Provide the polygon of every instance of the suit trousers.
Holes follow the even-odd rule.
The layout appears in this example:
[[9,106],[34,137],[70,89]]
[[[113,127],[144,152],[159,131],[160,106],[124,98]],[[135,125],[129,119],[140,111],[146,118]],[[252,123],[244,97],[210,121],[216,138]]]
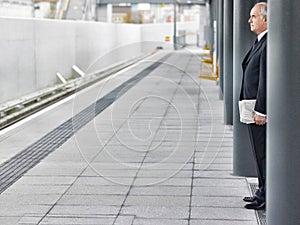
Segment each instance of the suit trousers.
[[258,189],[255,194],[255,196],[259,199],[263,201],[265,201],[266,195],[266,125],[261,126],[254,124],[249,124],[248,127],[249,135],[252,148],[256,166],[258,178]]

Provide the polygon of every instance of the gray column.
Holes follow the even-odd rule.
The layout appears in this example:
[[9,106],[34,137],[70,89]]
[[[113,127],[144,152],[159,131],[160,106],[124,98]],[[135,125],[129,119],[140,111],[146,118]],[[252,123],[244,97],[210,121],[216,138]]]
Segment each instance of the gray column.
[[108,22],[107,17],[108,16],[107,13],[107,5],[105,4],[98,4],[96,8],[96,21],[103,22]]
[[224,42],[223,68],[224,86],[224,123],[228,125],[233,125],[233,0],[225,0],[224,3],[224,32],[223,36]]
[[176,39],[177,35],[177,5],[176,1],[174,1],[173,8],[173,21],[174,19],[173,26],[173,44],[174,50],[177,50],[177,37]]
[[209,28],[209,43],[211,47],[211,52],[210,52],[212,55],[215,48],[216,43],[214,43],[214,20],[216,20],[216,0],[211,0],[209,6],[210,21]]
[[267,77],[268,81],[267,92],[268,99],[267,106],[267,114],[268,118],[267,131],[267,223],[271,225],[295,225],[300,224],[300,181],[299,177],[300,167],[300,71],[300,65],[299,61],[300,55],[300,26],[299,22],[300,18],[300,1],[296,0],[289,0],[281,1],[269,0],[269,22],[268,45],[268,72]]
[[247,129],[246,125],[240,123],[239,119],[239,115],[238,104],[242,79],[242,66],[241,68],[242,61],[248,51],[251,47],[255,39],[256,35],[250,31],[250,27],[248,23],[249,16],[251,8],[255,5],[256,1],[254,0],[244,1],[246,0],[234,0],[234,16],[233,57],[233,79],[234,77],[233,86],[234,89],[233,94],[233,107],[234,141],[233,148],[234,146],[233,163],[233,172],[235,175],[246,176],[252,176],[256,175],[256,171],[251,147]]
[[219,88],[220,86],[219,97],[221,99],[223,99],[224,87],[223,68],[223,55],[224,51],[223,44],[223,22],[224,18],[223,14],[224,0],[219,0],[217,4],[218,4],[218,18],[217,23],[218,23],[217,27],[218,33],[217,37],[218,41],[218,52],[219,70]]

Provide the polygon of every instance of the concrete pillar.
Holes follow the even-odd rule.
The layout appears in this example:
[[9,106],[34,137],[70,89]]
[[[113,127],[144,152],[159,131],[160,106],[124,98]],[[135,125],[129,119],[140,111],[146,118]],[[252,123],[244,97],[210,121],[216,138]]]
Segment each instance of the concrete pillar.
[[108,22],[108,18],[107,5],[105,4],[98,4],[96,8],[96,21],[103,22]]
[[233,174],[241,176],[256,176],[256,171],[254,161],[247,128],[245,124],[240,123],[239,119],[239,115],[238,104],[242,79],[242,68],[241,66],[243,59],[255,40],[256,36],[255,34],[251,32],[248,22],[250,11],[257,1],[254,0],[234,0],[234,21],[233,52],[233,113],[234,141],[233,145],[234,149],[233,160]]
[[224,31],[223,35],[224,45],[223,66],[224,88],[224,123],[227,125],[233,125],[233,0],[224,0]]
[[268,44],[268,55],[267,94],[268,98],[267,107],[267,114],[268,118],[267,129],[267,224],[274,225],[293,225],[300,224],[300,181],[299,177],[300,165],[300,79],[300,65],[299,61],[300,55],[300,26],[299,22],[300,18],[300,1],[294,0],[277,1],[273,0],[269,0],[269,21]]
[[209,43],[211,47],[211,54],[213,54],[214,49],[215,51],[216,43],[214,43],[214,21],[216,21],[216,8],[217,10],[216,3],[217,3],[216,0],[212,0],[210,1],[209,10],[210,19],[209,30],[209,34],[210,32],[209,39]]
[[217,61],[219,68],[219,88],[220,86],[219,93],[219,98],[222,99],[223,99],[224,87],[223,68],[223,55],[224,51],[223,44],[223,23],[224,19],[223,12],[224,4],[224,0],[219,0],[217,4],[218,12],[218,24],[217,28],[218,32],[217,38],[218,42],[218,61]]
[[174,50],[177,50],[177,5],[176,0],[173,5],[173,15],[174,19],[172,20],[174,20],[173,25],[173,44]]

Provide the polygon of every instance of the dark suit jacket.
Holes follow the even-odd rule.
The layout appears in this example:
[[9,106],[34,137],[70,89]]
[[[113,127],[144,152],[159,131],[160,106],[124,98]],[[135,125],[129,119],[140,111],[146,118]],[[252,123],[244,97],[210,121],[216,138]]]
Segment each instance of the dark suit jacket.
[[242,64],[243,72],[242,86],[240,96],[240,100],[247,99],[256,99],[256,104],[254,110],[261,113],[265,114],[267,113],[266,108],[266,82],[267,66],[266,62],[267,52],[267,34],[265,34],[259,42],[253,51],[251,50],[249,51],[244,59]]

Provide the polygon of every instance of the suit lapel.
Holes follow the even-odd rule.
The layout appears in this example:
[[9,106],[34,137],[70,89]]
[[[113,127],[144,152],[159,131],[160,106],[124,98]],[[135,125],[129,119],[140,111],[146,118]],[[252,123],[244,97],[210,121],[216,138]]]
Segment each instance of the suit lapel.
[[249,61],[261,47],[264,42],[265,42],[267,38],[267,34],[265,34],[262,38],[258,43],[259,44],[255,47],[256,48],[252,50],[252,49],[248,52],[243,62],[243,64],[244,66],[248,64]]

